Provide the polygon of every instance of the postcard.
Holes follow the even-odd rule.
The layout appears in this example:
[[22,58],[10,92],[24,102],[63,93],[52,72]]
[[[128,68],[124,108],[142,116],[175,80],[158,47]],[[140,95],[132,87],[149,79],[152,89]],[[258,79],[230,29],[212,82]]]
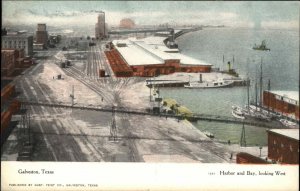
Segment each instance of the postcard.
[[298,190],[299,162],[299,2],[231,1],[16,1],[2,1],[1,66],[1,190],[196,190]]

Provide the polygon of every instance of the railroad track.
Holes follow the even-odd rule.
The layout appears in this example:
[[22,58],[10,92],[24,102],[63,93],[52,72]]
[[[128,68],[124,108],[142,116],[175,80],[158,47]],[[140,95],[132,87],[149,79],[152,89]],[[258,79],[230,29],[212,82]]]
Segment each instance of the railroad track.
[[[84,79],[88,76],[86,76],[80,72],[79,72],[73,68],[75,67],[71,67],[69,68],[65,68],[64,70],[69,76],[74,78],[79,81],[93,91],[99,95],[104,98],[104,100],[110,104],[113,104],[114,99],[113,101],[112,97],[114,96],[112,96],[110,91],[106,89],[107,90],[102,90],[100,86],[99,85],[87,80]],[[108,94],[110,95],[107,95]]]

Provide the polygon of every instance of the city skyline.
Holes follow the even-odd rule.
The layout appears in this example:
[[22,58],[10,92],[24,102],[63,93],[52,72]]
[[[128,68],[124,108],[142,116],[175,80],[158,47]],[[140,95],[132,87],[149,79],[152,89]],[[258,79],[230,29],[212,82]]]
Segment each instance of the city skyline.
[[104,1],[63,1],[59,2],[55,1],[25,1],[23,2],[7,1],[2,2],[3,7],[2,18],[3,25],[28,24],[45,23],[55,26],[62,26],[67,24],[71,26],[77,25],[88,26],[94,25],[97,19],[97,14],[101,11],[105,11],[108,24],[112,26],[118,25],[121,19],[126,18],[130,18],[134,20],[137,25],[157,25],[167,23],[171,25],[185,25],[189,24],[204,25],[224,25],[233,27],[266,28],[295,29],[299,29],[299,2],[211,2],[202,2],[198,1],[188,2],[177,1],[173,2],[167,1],[161,2],[121,1],[116,1],[112,2]]

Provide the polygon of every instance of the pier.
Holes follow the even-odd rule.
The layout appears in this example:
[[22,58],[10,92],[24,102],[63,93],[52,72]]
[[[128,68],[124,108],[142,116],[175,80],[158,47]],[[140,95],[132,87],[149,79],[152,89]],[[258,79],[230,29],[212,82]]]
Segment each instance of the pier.
[[110,112],[121,113],[125,113],[133,115],[146,115],[162,117],[169,118],[175,118],[179,120],[186,119],[190,121],[204,121],[224,123],[241,124],[242,124],[267,128],[284,128],[284,126],[279,123],[275,121],[261,121],[249,119],[245,119],[243,120],[232,117],[218,115],[202,114],[193,113],[187,116],[179,114],[173,114],[159,113],[149,112],[149,111],[125,107],[105,107],[87,106],[83,105],[73,106],[69,104],[57,103],[49,103],[33,102],[21,101],[21,105],[22,104],[30,106],[39,106],[59,108],[69,109],[88,110],[93,111]]

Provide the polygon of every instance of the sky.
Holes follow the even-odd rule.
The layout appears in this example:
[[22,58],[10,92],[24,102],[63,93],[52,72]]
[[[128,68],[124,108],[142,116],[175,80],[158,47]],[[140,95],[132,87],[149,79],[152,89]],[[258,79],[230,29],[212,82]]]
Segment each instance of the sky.
[[189,1],[2,1],[2,21],[3,25],[28,24],[47,23],[47,25],[60,26],[74,26],[78,25],[85,26],[89,26],[94,25],[97,21],[97,12],[101,11],[105,11],[106,15],[106,21],[110,26],[114,25],[118,25],[122,18],[130,18],[138,25],[155,25],[168,23],[172,25],[194,24],[201,25],[223,25],[235,27],[280,28],[295,29],[299,29],[299,11],[300,3],[296,1],[287,2],[281,1],[275,1],[273,2],[267,1]]

